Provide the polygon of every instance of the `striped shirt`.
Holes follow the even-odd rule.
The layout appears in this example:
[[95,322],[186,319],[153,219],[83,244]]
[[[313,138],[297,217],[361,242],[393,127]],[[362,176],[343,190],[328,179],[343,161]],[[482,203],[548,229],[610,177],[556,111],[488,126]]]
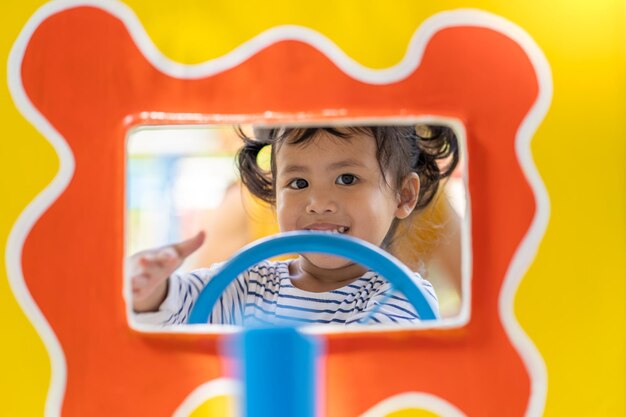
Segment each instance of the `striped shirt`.
[[[209,318],[209,323],[220,324],[274,324],[303,323],[335,324],[396,323],[405,324],[419,321],[419,316],[413,307],[401,293],[392,290],[389,282],[373,271],[369,271],[348,285],[338,289],[326,292],[310,292],[295,287],[291,281],[289,271],[289,261],[264,261],[252,267],[240,275],[228,286],[215,305]],[[143,323],[169,325],[186,323],[195,301],[202,290],[219,269],[220,263],[208,269],[201,269],[183,274],[174,274],[169,280],[168,295],[156,313],[148,313],[136,314],[136,318]],[[432,305],[437,306],[437,299],[432,285],[415,273],[415,281],[421,284]]]

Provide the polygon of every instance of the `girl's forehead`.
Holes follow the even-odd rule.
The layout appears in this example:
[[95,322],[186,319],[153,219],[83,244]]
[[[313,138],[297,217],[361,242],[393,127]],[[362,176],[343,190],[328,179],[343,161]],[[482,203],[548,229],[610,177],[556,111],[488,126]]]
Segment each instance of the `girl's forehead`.
[[365,133],[351,130],[345,130],[337,129],[343,136],[338,136],[324,130],[320,129],[311,136],[303,140],[301,135],[291,135],[279,143],[279,148],[285,146],[294,149],[328,148],[361,146],[366,147],[371,143],[373,144],[375,141],[373,137]]
[[367,158],[375,155],[376,148],[375,141],[372,137],[365,135],[354,135],[346,137],[338,137],[322,131],[309,139],[308,140],[296,143],[289,141],[285,141],[279,144],[276,148],[276,160],[287,157],[305,155],[346,156]]
[[294,166],[301,168],[316,166],[323,169],[335,169],[339,167],[358,166],[372,170],[379,170],[378,164],[375,140],[369,136],[343,138],[326,135],[320,135],[305,142],[299,143],[282,143],[277,149],[275,156],[275,164],[278,174],[292,171]]

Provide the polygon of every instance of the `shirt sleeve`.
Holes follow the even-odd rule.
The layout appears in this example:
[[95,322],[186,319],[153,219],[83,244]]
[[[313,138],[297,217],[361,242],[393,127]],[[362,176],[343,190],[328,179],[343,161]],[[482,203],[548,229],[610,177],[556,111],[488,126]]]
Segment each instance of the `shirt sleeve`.
[[[221,264],[215,264],[210,269],[199,269],[188,273],[174,274],[168,279],[168,286],[166,298],[155,312],[139,313],[134,313],[134,319],[139,323],[167,326],[187,323],[192,309],[199,295],[220,268]],[[245,277],[242,273],[229,285],[216,302],[208,321],[214,324],[235,324],[241,322],[243,303],[245,299]]]
[[[421,321],[421,318],[413,306],[401,292],[393,289],[391,284],[385,280],[383,284],[378,287],[368,302],[366,308],[357,314],[345,324],[360,324],[385,323],[408,324]],[[432,284],[416,274],[415,281],[424,290],[424,294],[432,307],[437,318],[439,317],[439,311],[438,300]]]

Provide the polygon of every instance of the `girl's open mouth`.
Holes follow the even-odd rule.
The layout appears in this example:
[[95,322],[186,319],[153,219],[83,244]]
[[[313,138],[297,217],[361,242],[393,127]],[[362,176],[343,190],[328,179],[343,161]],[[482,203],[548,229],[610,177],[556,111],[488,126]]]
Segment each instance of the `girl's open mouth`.
[[349,227],[345,226],[338,226],[334,228],[327,227],[323,227],[317,228],[318,227],[305,228],[305,230],[321,232],[332,233],[336,233],[343,234],[347,233],[350,229]]

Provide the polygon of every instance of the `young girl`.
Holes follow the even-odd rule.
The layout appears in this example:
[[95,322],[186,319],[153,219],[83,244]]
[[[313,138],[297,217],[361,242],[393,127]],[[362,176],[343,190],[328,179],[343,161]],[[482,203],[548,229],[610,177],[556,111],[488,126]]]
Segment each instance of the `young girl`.
[[[444,127],[416,126],[352,126],[307,128],[284,127],[259,131],[256,138],[248,137],[240,131],[244,144],[238,155],[238,166],[243,184],[256,196],[274,206],[281,231],[312,230],[343,234],[359,238],[383,248],[389,248],[399,222],[409,219],[412,213],[426,207],[434,198],[441,180],[451,174],[458,162],[457,140],[451,129]],[[374,323],[408,323],[420,320],[419,316],[401,293],[391,291],[391,286],[384,277],[344,258],[318,253],[302,253],[294,260],[261,262],[238,276],[219,298],[208,322],[225,324],[298,322],[351,324],[364,322],[365,318]],[[189,240],[163,248],[140,252],[129,259],[133,307],[137,321],[165,325],[185,323],[199,293],[215,273],[219,265],[185,274],[173,273],[186,257],[202,245],[204,234],[200,233]],[[271,172],[264,171],[257,163],[258,153],[267,145],[271,145]],[[436,303],[436,297],[431,285],[416,273],[415,280],[421,284]]]

